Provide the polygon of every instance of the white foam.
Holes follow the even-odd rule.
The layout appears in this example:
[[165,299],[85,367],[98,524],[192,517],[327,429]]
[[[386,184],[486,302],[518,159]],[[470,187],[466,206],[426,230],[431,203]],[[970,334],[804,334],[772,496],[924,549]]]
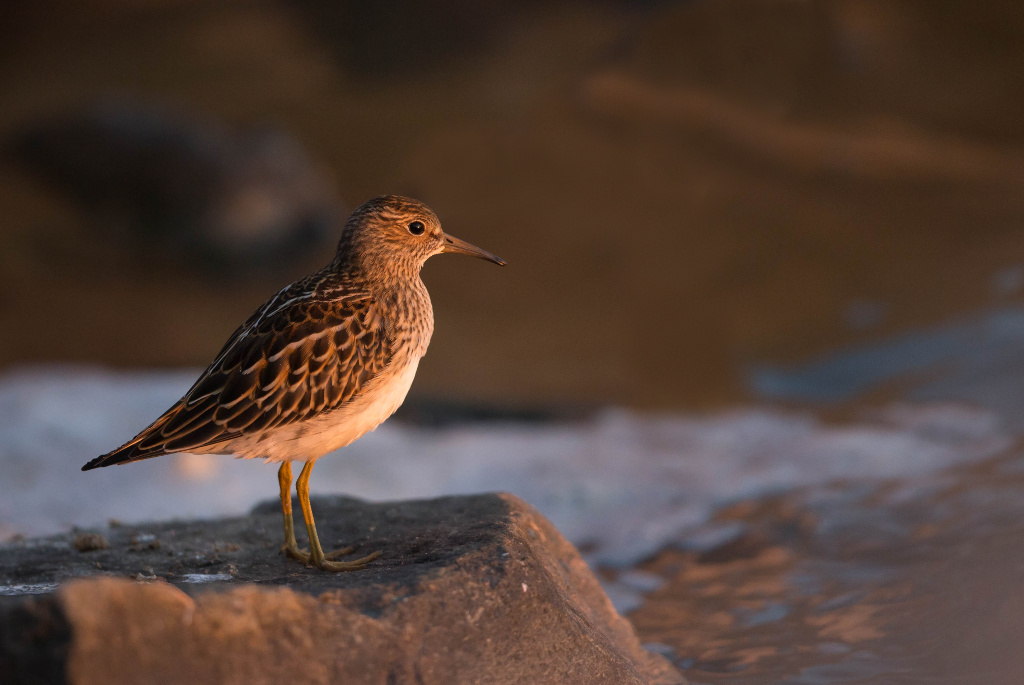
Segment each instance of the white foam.
[[180,578],[180,582],[187,583],[205,583],[221,581],[228,581],[232,580],[231,574],[227,573],[208,574],[194,573],[186,574]]
[[[311,483],[314,493],[342,493],[379,500],[498,490],[512,491],[541,509],[574,543],[592,545],[594,562],[626,564],[669,543],[685,543],[692,534],[695,546],[710,533],[702,528],[716,507],[733,500],[844,478],[885,478],[920,474],[994,454],[1011,442],[993,412],[956,405],[895,405],[861,423],[828,426],[809,413],[755,407],[707,415],[657,415],[610,409],[585,422],[570,424],[474,424],[436,430],[389,423],[347,448],[318,461]],[[180,396],[194,378],[194,372],[129,373],[77,368],[30,368],[0,375],[0,528],[33,535],[103,524],[112,517],[127,522],[173,518],[208,517],[244,513],[257,501],[277,497],[275,467],[214,456],[174,456],[82,473],[80,465],[130,438]]]
[[0,596],[19,596],[50,593],[57,588],[58,583],[41,583],[37,584],[28,584],[0,585]]

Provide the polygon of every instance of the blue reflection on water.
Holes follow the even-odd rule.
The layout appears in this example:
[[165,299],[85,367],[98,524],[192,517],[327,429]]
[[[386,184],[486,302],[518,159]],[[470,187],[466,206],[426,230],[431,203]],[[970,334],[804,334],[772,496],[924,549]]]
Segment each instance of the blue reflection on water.
[[1024,339],[1024,308],[1009,308],[961,319],[929,329],[903,334],[882,342],[844,349],[802,364],[788,366],[760,365],[748,371],[747,385],[758,396],[768,399],[827,403],[848,401],[884,384],[904,380],[912,382],[905,397],[916,400],[954,400],[975,402],[998,410],[1018,428],[1024,428]]

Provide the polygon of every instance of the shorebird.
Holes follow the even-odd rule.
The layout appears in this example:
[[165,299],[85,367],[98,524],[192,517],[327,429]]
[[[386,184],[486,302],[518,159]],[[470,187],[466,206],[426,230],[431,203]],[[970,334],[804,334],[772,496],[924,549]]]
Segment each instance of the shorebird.
[[[212,363],[180,400],[128,443],[87,463],[82,470],[132,462],[173,453],[229,454],[280,463],[278,475],[285,534],[284,552],[290,557],[328,571],[358,570],[380,555],[379,550],[357,560],[341,562],[332,559],[352,552],[351,547],[325,554],[319,541],[309,498],[309,478],[316,459],[349,444],[385,421],[402,404],[433,332],[433,309],[419,270],[430,256],[445,252],[467,254],[504,266],[502,258],[444,233],[437,217],[423,202],[399,196],[379,196],[359,206],[345,223],[334,260],[321,270],[280,290],[235,331]],[[308,552],[298,548],[293,525],[291,490],[293,460],[305,462],[295,485],[311,547]]]

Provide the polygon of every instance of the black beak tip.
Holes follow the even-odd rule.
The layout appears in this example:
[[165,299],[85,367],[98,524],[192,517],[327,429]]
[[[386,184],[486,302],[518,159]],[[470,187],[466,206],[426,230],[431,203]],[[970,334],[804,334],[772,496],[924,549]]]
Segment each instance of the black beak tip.
[[441,252],[451,252],[476,257],[496,264],[500,266],[504,266],[508,263],[499,257],[489,252],[464,241],[445,234],[444,238],[445,246]]

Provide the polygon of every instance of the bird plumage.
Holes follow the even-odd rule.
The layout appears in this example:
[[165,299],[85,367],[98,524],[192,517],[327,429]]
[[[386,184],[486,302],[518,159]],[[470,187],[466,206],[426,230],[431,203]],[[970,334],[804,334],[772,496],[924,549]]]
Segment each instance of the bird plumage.
[[[381,227],[422,215],[440,226],[432,212],[419,201],[387,195],[364,204],[350,218],[339,242],[337,256],[327,267],[280,290],[234,332],[210,366],[180,400],[128,443],[87,463],[82,470],[142,460],[176,452],[217,453],[279,461],[320,457],[307,451],[311,444],[330,451],[359,437],[307,441],[296,440],[310,432],[352,433],[323,419],[334,413],[338,421],[354,421],[350,409],[357,407],[372,415],[370,430],[392,413],[404,397],[420,357],[425,353],[434,326],[430,298],[418,274],[423,261],[433,253],[428,250],[404,251],[395,248],[402,236],[388,234]],[[290,437],[293,449],[283,448],[270,438],[274,435]],[[393,378],[402,396],[396,399],[383,384]],[[370,389],[375,389],[382,406],[364,400]]]
[[341,287],[331,288],[329,275],[316,284],[300,281],[274,296],[230,338],[226,346],[189,391],[157,420],[124,446],[87,464],[85,469],[144,459],[175,452],[233,452],[232,442],[247,435],[262,434],[333,411],[348,403],[392,362],[395,340],[378,305],[370,294]]

